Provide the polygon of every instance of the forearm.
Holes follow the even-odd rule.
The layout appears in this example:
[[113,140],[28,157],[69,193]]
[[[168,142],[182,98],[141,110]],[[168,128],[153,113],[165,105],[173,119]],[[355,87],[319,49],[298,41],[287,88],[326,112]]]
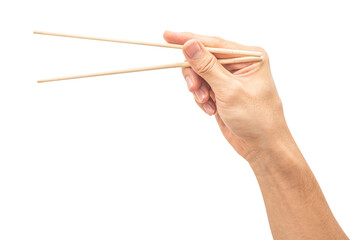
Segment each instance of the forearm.
[[274,239],[348,239],[335,219],[312,172],[292,138],[290,133],[272,142],[268,147],[250,155],[248,160],[256,176],[261,189],[264,200],[271,229]]

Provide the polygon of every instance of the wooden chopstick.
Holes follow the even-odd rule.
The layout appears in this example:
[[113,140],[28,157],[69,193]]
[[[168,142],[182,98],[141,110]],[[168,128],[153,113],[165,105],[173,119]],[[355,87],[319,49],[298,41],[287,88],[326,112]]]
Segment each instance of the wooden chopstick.
[[[159,65],[153,66],[125,69],[117,71],[113,71],[97,73],[89,74],[78,75],[63,77],[48,79],[40,80],[36,82],[40,83],[49,82],[74,79],[92,77],[110,75],[125,73],[136,72],[153,70],[162,69],[172,68],[185,67],[190,67],[189,63],[187,62],[182,62],[178,63],[175,63]],[[245,62],[251,62],[262,61],[263,57],[242,57],[238,58],[224,59],[219,59],[218,62],[222,64],[240,63]]]
[[[111,39],[107,38],[93,37],[78,35],[72,35],[68,34],[56,33],[40,31],[35,31],[32,33],[37,34],[66,37],[84,39],[93,40],[104,41],[113,42],[124,43],[142,45],[171,48],[182,49],[183,45],[176,44],[160,43],[156,43],[144,41],[125,40],[123,39]],[[259,52],[250,51],[242,50],[236,50],[232,49],[216,48],[206,47],[210,52],[214,53],[218,53],[234,55],[247,56],[255,56],[259,57],[263,55]]]

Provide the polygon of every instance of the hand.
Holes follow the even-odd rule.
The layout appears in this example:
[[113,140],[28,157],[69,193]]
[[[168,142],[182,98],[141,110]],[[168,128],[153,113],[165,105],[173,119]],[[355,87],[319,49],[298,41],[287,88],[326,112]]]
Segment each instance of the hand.
[[[248,47],[215,37],[202,36],[189,33],[182,33],[164,32],[164,39],[170,43],[183,44],[183,52],[191,67],[182,69],[189,89],[193,94],[198,105],[207,113],[215,116],[222,133],[235,150],[249,162],[256,176],[262,192],[272,233],[275,239],[348,239],[334,217],[312,172],[293,139],[288,129],[284,116],[281,101],[279,97],[271,74],[268,57],[264,50],[258,47]],[[229,58],[234,56],[217,54],[212,55],[203,46],[244,50],[261,51],[264,59],[262,62],[230,64],[222,66],[216,58]]]
[[[245,46],[216,37],[203,36],[190,33],[178,33],[166,31],[163,38],[169,43],[184,44],[183,51],[187,61],[191,64],[191,68],[183,68],[182,71],[189,89],[193,94],[196,102],[207,114],[215,116],[219,126],[224,136],[237,152],[247,160],[251,162],[251,153],[255,153],[265,148],[269,148],[272,142],[289,133],[284,117],[282,105],[271,74],[268,56],[262,48]],[[216,54],[212,54],[203,46],[255,51],[262,52],[263,58],[263,62],[242,63],[222,65],[218,63],[217,58],[231,58],[235,55]]]

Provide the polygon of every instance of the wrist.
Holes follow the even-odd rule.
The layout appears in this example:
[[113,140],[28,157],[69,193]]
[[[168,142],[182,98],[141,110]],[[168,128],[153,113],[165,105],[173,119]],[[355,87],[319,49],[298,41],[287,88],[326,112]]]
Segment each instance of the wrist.
[[272,175],[281,173],[282,174],[287,174],[293,171],[293,169],[302,167],[307,166],[307,164],[301,153],[290,132],[287,126],[281,132],[281,130],[276,134],[270,137],[265,138],[265,140],[260,144],[258,144],[256,148],[247,155],[246,159],[249,163],[256,176]]
[[268,186],[274,189],[279,189],[276,191],[285,191],[287,192],[291,189],[298,189],[297,191],[312,193],[317,185],[317,182],[312,173],[312,172],[302,154],[293,140],[284,140],[275,140],[274,144],[270,145],[267,149],[263,149],[258,152],[255,152],[250,156],[249,163],[260,185]]

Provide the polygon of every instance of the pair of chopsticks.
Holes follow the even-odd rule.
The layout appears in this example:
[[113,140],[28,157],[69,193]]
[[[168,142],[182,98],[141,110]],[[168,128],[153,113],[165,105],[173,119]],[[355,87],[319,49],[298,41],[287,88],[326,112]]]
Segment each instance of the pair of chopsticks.
[[[126,69],[115,71],[104,72],[78,75],[39,80],[38,83],[57,81],[64,80],[83,78],[109,75],[125,73],[144,71],[172,68],[185,67],[190,67],[189,62],[181,62],[179,63],[175,63],[159,65]],[[82,39],[103,41],[123,43],[150,46],[171,48],[182,49],[183,45],[176,44],[160,43],[155,43],[143,41],[139,41],[118,39],[113,39],[75,35],[55,33],[38,31],[34,31],[34,34],[48,35],[53,36],[65,37]],[[218,59],[219,63],[223,64],[227,64],[247,62],[253,62],[262,61],[262,56],[260,52],[219,48],[206,47],[210,52],[215,53],[219,53],[233,55],[239,55],[244,57],[231,58],[227,59]]]

